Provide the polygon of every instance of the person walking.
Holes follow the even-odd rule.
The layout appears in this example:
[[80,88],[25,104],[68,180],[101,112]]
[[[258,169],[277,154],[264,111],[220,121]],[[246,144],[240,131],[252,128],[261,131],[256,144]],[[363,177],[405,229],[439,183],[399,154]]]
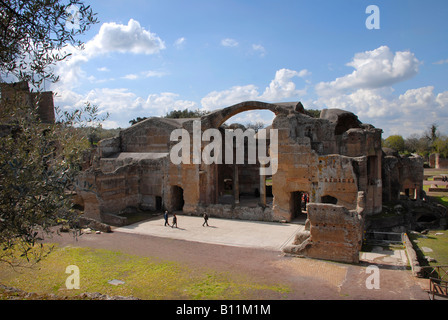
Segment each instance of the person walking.
[[166,225],[170,226],[170,225],[168,221],[168,211],[165,211],[164,216],[165,222],[164,226],[168,226]]
[[208,213],[205,213],[203,214],[204,222],[202,226],[206,225],[209,226],[208,224],[208,220],[209,218],[207,214]]
[[176,214],[173,214],[173,220],[171,228],[172,227],[173,228],[175,224],[176,228],[178,228],[177,223],[177,218]]

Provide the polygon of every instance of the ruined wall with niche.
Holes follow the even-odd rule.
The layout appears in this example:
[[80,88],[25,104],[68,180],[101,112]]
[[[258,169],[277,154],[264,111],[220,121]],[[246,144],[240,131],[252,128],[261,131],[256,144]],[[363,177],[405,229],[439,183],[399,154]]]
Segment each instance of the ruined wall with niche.
[[383,148],[383,154],[382,161],[383,167],[382,171],[383,183],[383,202],[392,202],[400,200],[400,193],[405,193],[412,199],[420,199],[423,188],[424,173],[424,169],[423,165],[424,161],[422,157],[416,156],[403,157],[399,155],[397,151],[387,148]]
[[274,198],[273,213],[275,218],[291,219],[290,203],[294,192],[301,191],[309,193],[311,202],[321,203],[324,197],[330,196],[336,199],[337,203],[349,209],[356,209],[358,192],[365,192],[365,207],[364,214],[373,214],[381,211],[382,198],[381,165],[381,142],[381,130],[368,125],[361,124],[356,116],[349,112],[335,109],[324,112],[320,119],[314,119],[300,113],[295,113],[287,115],[279,115],[274,119],[273,128],[278,130],[279,143],[278,160],[279,170],[273,178],[273,190]]

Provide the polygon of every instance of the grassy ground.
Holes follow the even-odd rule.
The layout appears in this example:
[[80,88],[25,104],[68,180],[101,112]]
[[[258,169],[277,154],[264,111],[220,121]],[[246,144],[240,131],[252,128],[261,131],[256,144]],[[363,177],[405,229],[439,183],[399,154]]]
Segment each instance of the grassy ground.
[[[420,257],[429,256],[437,260],[434,262],[429,263],[430,266],[441,265],[448,265],[448,230],[431,230],[425,235],[410,234],[409,236],[410,238],[418,248],[417,253]],[[429,248],[433,250],[433,252],[424,252],[423,249],[424,247]],[[443,235],[436,235],[436,233],[443,233]]]
[[[425,256],[429,256],[437,260],[434,262],[430,262],[429,266],[442,265],[448,265],[448,230],[431,230],[427,235],[409,234],[410,238],[413,242],[417,250],[417,254],[422,258]],[[424,189],[429,197],[431,197],[436,200],[441,204],[448,208],[448,196],[446,193],[436,192],[428,192],[429,186],[424,186]],[[433,180],[432,176],[444,174],[448,174],[448,169],[425,169],[425,176],[430,177],[426,180],[430,181]],[[433,249],[433,252],[423,252],[422,247]],[[436,233],[443,233],[443,235],[436,235]]]
[[[55,251],[37,265],[31,268],[22,268],[15,270],[5,264],[0,264],[0,283],[6,286],[44,295],[53,294],[60,296],[74,297],[84,292],[96,292],[113,296],[133,296],[138,298],[151,300],[160,299],[257,299],[261,297],[275,297],[280,298],[290,291],[288,287],[252,281],[246,276],[222,273],[217,273],[211,270],[192,270],[181,264],[125,254],[107,250],[96,250],[87,248],[67,247],[60,248],[56,247]],[[77,265],[80,271],[80,290],[68,290],[65,283],[70,274],[64,273],[68,265]],[[126,282],[115,287],[107,282],[114,279]],[[0,300],[2,295],[0,291]]]

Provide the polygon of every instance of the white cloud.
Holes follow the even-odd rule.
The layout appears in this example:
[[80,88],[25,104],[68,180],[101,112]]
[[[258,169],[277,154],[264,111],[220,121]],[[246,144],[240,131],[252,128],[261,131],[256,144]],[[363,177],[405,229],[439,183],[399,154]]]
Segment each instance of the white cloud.
[[182,100],[178,99],[179,95],[174,93],[164,92],[166,93],[154,94],[150,94],[145,102],[144,107],[145,110],[150,110],[155,115],[159,116],[163,116],[167,113],[173,110],[182,110],[186,109],[193,110],[197,109],[197,105],[194,101]]
[[311,104],[304,106],[311,108],[337,108],[347,110],[355,113],[364,122],[373,124],[375,126],[384,130],[384,136],[386,137],[392,134],[399,134],[406,137],[413,133],[422,133],[431,123],[439,123],[441,131],[445,132],[448,128],[445,124],[448,119],[448,91],[437,94],[435,94],[433,85],[414,89],[410,89],[400,95],[396,95],[391,87],[379,89],[360,89],[348,94],[340,94],[333,96],[327,96],[321,97]]
[[297,90],[295,83],[290,80],[294,77],[299,77],[301,73],[303,77],[306,73],[306,69],[305,72],[298,72],[293,70],[287,69],[281,69],[276,72],[275,78],[271,81],[270,86],[266,88],[264,92],[260,97],[262,100],[271,101],[280,101],[287,98],[300,96],[306,94],[306,90]]
[[265,56],[266,52],[265,48],[261,45],[257,44],[252,44],[252,47],[253,51],[258,52],[261,57]]
[[226,38],[222,40],[221,41],[221,45],[227,47],[235,47],[239,45],[239,43],[234,39],[230,38]]
[[98,70],[96,71],[105,72],[109,72],[110,70],[106,67],[101,67],[96,69]]
[[243,101],[258,100],[273,102],[278,102],[290,98],[299,99],[299,97],[306,94],[306,89],[298,90],[297,91],[295,83],[290,80],[294,77],[302,77],[309,74],[305,69],[299,72],[288,69],[281,69],[276,72],[275,77],[270,83],[270,84],[261,95],[260,93],[255,85],[235,86],[223,91],[212,91],[200,101],[202,105],[206,110],[212,110],[229,106]]
[[[55,72],[60,76],[60,82],[51,87],[53,91],[59,91],[78,86],[84,79],[92,82],[93,78],[88,76],[86,72],[82,69],[83,64],[96,57],[105,55],[112,52],[140,54],[150,55],[158,53],[165,48],[164,42],[155,34],[148,31],[140,25],[138,21],[130,19],[127,25],[119,24],[113,22],[109,23],[103,23],[97,35],[85,44],[84,50],[80,50],[68,45],[64,50],[66,54],[71,54],[71,56],[57,64]],[[96,69],[103,72],[109,71],[106,67]],[[127,77],[132,79],[132,74]]]
[[298,76],[303,78],[306,77],[310,76],[312,73],[306,69],[301,70],[298,74]]
[[353,72],[329,82],[322,82],[315,86],[318,98],[310,103],[311,107],[326,108],[338,108],[348,110],[357,114],[362,121],[373,125],[384,130],[385,137],[391,134],[399,134],[406,136],[415,133],[421,133],[432,123],[439,123],[441,131],[447,131],[448,127],[444,124],[448,122],[448,91],[435,94],[433,85],[408,90],[401,94],[396,94],[393,85],[410,78],[418,74],[420,62],[412,52],[406,51],[393,52],[385,45],[374,50],[355,54],[351,62],[347,65],[355,68]]
[[253,85],[248,85],[244,86],[235,86],[227,90],[219,91],[213,91],[208,94],[201,101],[202,106],[207,110],[212,110],[235,104],[244,101],[255,100],[259,95],[257,87]]
[[135,80],[143,78],[143,79],[153,77],[162,77],[168,74],[167,73],[162,71],[147,70],[149,71],[143,71],[139,73],[135,74],[130,74],[123,76],[123,79],[130,80]]
[[174,43],[174,47],[178,49],[182,49],[185,46],[186,42],[186,38],[182,37],[180,38],[178,38]]
[[262,123],[266,126],[271,125],[275,117],[275,114],[270,111],[264,110],[258,110],[254,111],[248,111],[241,113],[238,114],[230,118],[225,122],[228,124],[237,123],[244,124],[242,125],[249,123],[257,123],[261,122]]
[[438,64],[439,65],[444,64],[448,64],[448,59],[443,59],[438,61],[433,63],[434,64]]
[[139,78],[139,75],[137,74],[127,74],[129,75],[125,75],[123,78],[123,79],[130,80],[135,80]]
[[382,46],[374,50],[356,54],[350,63],[346,64],[356,69],[352,73],[339,78],[331,82],[322,82],[316,85],[316,92],[320,95],[331,95],[343,93],[349,90],[364,89],[373,89],[385,87],[411,78],[417,74],[420,63],[413,53],[407,51],[403,51],[394,53],[386,46]]
[[197,104],[192,101],[179,99],[179,95],[174,93],[166,92],[158,94],[150,94],[146,99],[138,96],[132,92],[125,88],[112,89],[108,88],[94,89],[83,95],[74,92],[69,90],[62,92],[55,98],[55,105],[65,109],[69,109],[80,108],[87,101],[94,105],[98,106],[101,113],[104,114],[109,111],[110,117],[104,125],[105,128],[121,127],[125,127],[129,126],[129,121],[137,117],[163,116],[168,112],[175,110],[183,110],[187,108],[191,110],[197,109]]
[[164,42],[154,33],[152,33],[141,26],[139,22],[133,19],[130,19],[127,25],[118,24],[113,22],[103,24],[100,29],[98,34],[91,40],[86,43],[85,48],[87,54],[93,56],[111,52],[119,52],[123,53],[130,52],[137,54],[155,54],[166,48]]

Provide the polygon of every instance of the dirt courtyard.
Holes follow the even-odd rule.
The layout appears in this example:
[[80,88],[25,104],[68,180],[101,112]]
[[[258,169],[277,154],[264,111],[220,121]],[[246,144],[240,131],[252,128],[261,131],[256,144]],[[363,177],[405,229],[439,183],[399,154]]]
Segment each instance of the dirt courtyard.
[[[428,294],[423,290],[427,284],[424,280],[413,277],[411,271],[399,267],[383,266],[379,265],[379,289],[368,289],[366,283],[370,275],[367,271],[368,263],[362,263],[358,265],[337,263],[328,261],[292,257],[284,255],[281,250],[270,247],[260,247],[242,246],[234,244],[226,245],[181,239],[176,239],[168,234],[172,232],[185,232],[187,228],[185,224],[185,219],[181,216],[178,220],[184,222],[183,226],[184,230],[176,230],[169,227],[164,227],[162,218],[156,222],[162,230],[166,230],[167,236],[156,236],[148,234],[120,231],[119,227],[111,233],[93,234],[83,234],[75,240],[71,234],[62,234],[46,241],[73,246],[107,249],[140,256],[153,257],[163,260],[183,263],[195,269],[212,270],[245,276],[252,279],[274,284],[283,284],[291,287],[291,292],[287,294],[286,299],[298,300],[303,299],[338,300],[369,300],[373,299],[392,300],[428,300]],[[196,231],[213,232],[213,228],[199,226]],[[274,299],[285,298],[274,295],[260,299]],[[245,227],[246,233],[243,237],[250,235],[250,228]],[[215,221],[209,221],[209,225],[220,224]],[[269,233],[264,235],[269,238]]]

